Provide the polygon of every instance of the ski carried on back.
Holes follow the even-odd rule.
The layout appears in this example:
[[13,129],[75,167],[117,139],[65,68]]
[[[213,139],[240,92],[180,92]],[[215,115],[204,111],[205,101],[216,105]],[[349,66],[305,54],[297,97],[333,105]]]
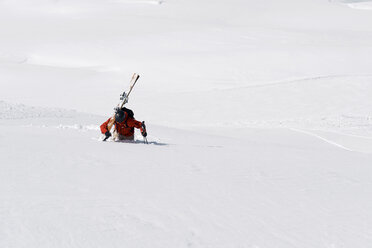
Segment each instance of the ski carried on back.
[[133,88],[138,80],[140,76],[136,73],[134,73],[130,82],[129,90],[127,94],[125,91],[120,95],[120,101],[118,105],[114,110],[122,108],[127,102],[128,104],[128,98]]
[[[120,95],[120,100],[117,106],[116,108],[115,106],[115,113],[120,109],[122,109],[126,103],[128,103],[129,96],[133,89],[140,76],[136,73],[134,73],[131,79],[129,89],[127,94],[125,91]],[[109,131],[110,131],[115,122],[115,114],[114,114],[111,119],[107,126],[108,130]],[[109,138],[107,137],[102,141],[105,141]]]

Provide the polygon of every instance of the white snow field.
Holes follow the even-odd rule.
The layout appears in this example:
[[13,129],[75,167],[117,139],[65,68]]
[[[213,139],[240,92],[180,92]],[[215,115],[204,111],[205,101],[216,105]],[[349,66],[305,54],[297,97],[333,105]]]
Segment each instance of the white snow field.
[[[0,159],[0,248],[125,247],[164,248],[367,248],[372,246],[372,6],[370,1],[302,0],[199,0],[0,0]],[[99,127],[112,113],[122,90],[127,88],[133,72],[142,75],[130,97],[128,107],[134,110],[136,119],[147,122],[149,144],[144,144],[139,132],[134,143],[102,142]]]

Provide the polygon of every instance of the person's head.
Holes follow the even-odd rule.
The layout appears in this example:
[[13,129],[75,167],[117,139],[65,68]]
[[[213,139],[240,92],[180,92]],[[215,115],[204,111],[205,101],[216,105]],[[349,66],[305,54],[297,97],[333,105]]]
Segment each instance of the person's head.
[[119,123],[123,122],[126,116],[126,114],[122,109],[118,109],[115,114],[115,121]]

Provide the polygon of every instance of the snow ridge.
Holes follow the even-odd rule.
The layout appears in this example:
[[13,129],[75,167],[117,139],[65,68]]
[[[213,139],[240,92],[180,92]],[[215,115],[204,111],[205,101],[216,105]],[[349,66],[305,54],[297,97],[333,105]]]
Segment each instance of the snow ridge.
[[53,108],[37,107],[27,106],[23,104],[13,104],[2,101],[0,101],[0,119],[15,119],[38,118],[58,118],[65,117],[69,118],[77,116],[77,112],[74,110],[66,110],[57,108]]

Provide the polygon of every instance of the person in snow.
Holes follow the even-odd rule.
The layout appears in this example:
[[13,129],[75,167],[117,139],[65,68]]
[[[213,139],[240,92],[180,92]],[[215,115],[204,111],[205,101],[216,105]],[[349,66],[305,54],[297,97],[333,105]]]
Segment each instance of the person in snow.
[[134,115],[132,110],[131,110],[124,107],[120,109],[117,109],[115,115],[109,119],[100,126],[101,131],[105,136],[106,141],[111,135],[110,131],[113,125],[116,125],[113,134],[113,138],[115,141],[120,140],[127,140],[134,141],[134,128],[140,129],[142,135],[145,137],[147,136],[146,128],[144,122],[141,122],[134,119]]

